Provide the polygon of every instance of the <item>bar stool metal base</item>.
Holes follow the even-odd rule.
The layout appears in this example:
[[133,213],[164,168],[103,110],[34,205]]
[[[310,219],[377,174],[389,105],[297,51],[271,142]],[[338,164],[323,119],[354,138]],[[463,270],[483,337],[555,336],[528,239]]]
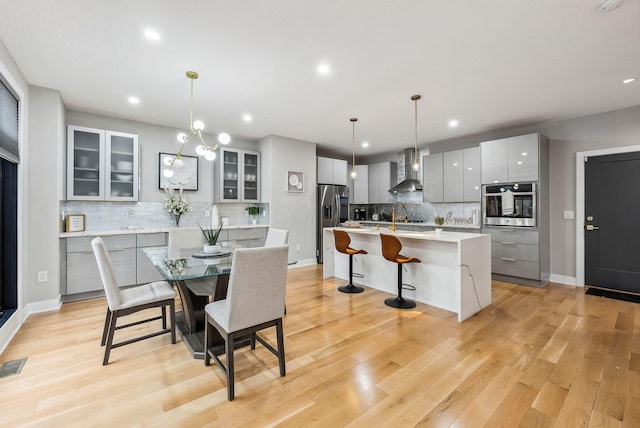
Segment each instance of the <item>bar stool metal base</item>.
[[402,297],[394,297],[396,298],[391,298],[385,299],[385,303],[386,305],[394,308],[403,309],[409,309],[414,308],[416,307],[416,303],[414,301],[405,299]]
[[338,287],[338,290],[344,293],[360,293],[364,291],[364,288],[350,283],[350,284]]

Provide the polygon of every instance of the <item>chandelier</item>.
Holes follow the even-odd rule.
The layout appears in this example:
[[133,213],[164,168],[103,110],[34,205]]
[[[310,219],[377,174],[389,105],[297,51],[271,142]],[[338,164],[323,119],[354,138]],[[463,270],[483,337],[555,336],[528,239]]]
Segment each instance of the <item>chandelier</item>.
[[198,73],[193,71],[187,71],[186,75],[190,80],[190,115],[189,119],[190,123],[188,133],[179,133],[177,137],[179,143],[181,144],[178,153],[174,156],[168,156],[164,158],[165,169],[163,171],[163,175],[168,178],[172,177],[174,173],[173,168],[181,168],[184,164],[182,157],[184,148],[187,142],[193,137],[197,137],[199,143],[196,148],[196,152],[199,156],[203,156],[206,160],[213,161],[216,157],[216,151],[220,144],[227,145],[231,140],[230,136],[226,133],[220,133],[218,136],[218,143],[212,146],[208,145],[204,140],[202,136],[202,131],[204,128],[204,123],[200,120],[193,121],[193,81],[198,78]]
[[352,168],[351,177],[355,179],[357,175],[355,167],[355,122],[359,119],[355,118],[349,118],[352,123]]

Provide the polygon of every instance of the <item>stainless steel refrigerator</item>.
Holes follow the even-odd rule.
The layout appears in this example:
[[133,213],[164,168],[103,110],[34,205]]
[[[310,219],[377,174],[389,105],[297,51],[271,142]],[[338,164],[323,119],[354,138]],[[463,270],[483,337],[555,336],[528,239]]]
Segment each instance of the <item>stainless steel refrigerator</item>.
[[318,185],[317,194],[317,232],[316,249],[317,263],[323,263],[323,228],[328,227],[335,227],[348,220],[348,202],[349,190],[347,186],[331,185]]

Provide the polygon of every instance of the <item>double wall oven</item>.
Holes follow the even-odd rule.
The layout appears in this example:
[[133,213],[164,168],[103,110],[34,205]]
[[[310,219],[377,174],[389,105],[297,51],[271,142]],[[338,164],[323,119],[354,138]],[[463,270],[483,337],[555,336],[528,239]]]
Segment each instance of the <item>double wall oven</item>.
[[493,184],[483,186],[483,224],[489,226],[532,227],[536,227],[536,182],[523,183]]

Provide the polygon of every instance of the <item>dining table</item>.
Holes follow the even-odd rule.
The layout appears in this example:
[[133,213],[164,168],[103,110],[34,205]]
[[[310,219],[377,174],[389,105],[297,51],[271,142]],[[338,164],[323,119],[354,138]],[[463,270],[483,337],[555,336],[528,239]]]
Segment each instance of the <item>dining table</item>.
[[[176,329],[183,342],[196,359],[204,359],[204,340],[205,318],[204,308],[209,302],[225,299],[226,297],[234,250],[242,247],[232,243],[220,247],[215,253],[204,253],[201,248],[172,249],[170,258],[168,247],[149,247],[142,250],[160,273],[164,279],[177,289],[182,307],[182,311],[176,311]],[[216,354],[224,352],[224,341],[220,335],[214,332],[214,344],[213,349]]]

